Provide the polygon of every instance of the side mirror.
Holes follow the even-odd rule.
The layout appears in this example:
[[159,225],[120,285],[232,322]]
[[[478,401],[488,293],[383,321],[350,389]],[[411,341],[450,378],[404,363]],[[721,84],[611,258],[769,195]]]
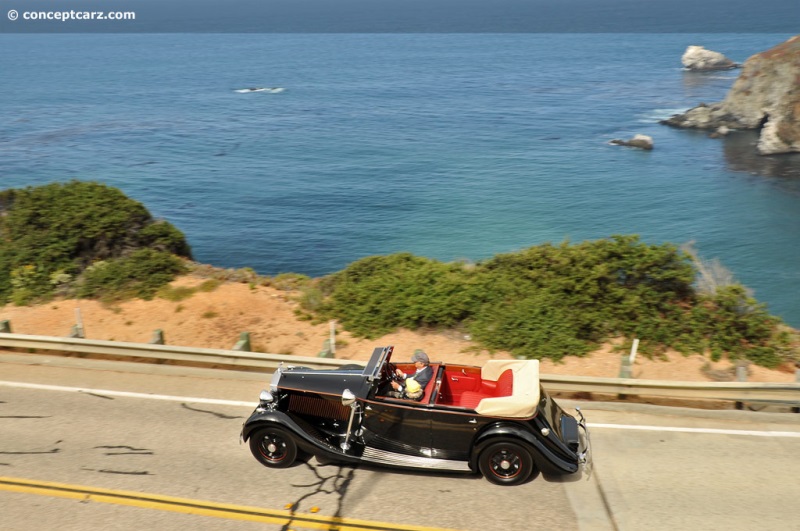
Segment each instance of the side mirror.
[[341,401],[344,406],[350,406],[356,401],[356,397],[349,389],[345,389],[342,394]]

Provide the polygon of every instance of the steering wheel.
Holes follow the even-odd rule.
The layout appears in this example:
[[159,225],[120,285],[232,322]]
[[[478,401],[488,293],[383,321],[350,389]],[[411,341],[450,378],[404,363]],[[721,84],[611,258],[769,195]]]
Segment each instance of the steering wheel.
[[389,382],[399,380],[399,378],[396,373],[397,368],[396,365],[388,361],[385,365],[386,376]]

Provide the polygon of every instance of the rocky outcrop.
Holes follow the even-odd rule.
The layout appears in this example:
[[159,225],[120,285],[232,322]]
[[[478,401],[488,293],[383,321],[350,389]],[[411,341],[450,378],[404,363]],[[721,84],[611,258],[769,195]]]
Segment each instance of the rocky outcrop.
[[649,136],[640,134],[636,134],[634,137],[629,140],[614,139],[609,142],[610,144],[638,148],[646,150],[653,150],[653,139]]
[[682,114],[673,116],[661,123],[677,127],[716,130],[720,128],[760,130],[760,137],[756,148],[761,155],[794,152],[800,152],[800,36],[796,36],[771,49],[753,56],[744,63],[742,71],[723,102],[710,105],[702,104]]
[[739,67],[740,65],[730,60],[721,53],[705,49],[703,46],[689,46],[681,58],[683,66],[687,69],[693,71],[704,71],[725,70]]

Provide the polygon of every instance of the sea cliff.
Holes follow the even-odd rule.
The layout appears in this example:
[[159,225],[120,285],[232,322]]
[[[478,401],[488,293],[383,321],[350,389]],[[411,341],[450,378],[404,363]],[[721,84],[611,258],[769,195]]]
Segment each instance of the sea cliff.
[[750,57],[744,64],[740,75],[724,100],[714,104],[701,104],[682,114],[675,115],[661,123],[675,127],[714,130],[721,128],[745,130],[759,130],[760,134],[757,149],[760,154],[767,155],[800,151],[800,34],[768,50]]

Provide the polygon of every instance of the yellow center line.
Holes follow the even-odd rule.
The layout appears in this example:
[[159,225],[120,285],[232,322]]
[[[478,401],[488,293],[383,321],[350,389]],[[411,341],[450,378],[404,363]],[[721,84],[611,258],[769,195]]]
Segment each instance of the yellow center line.
[[334,531],[374,531],[378,530],[399,531],[448,531],[441,528],[396,524],[329,516],[293,513],[287,510],[278,510],[213,502],[130,491],[113,490],[93,487],[0,476],[0,490],[105,503],[176,512],[188,514],[275,524],[288,528],[319,529]]

